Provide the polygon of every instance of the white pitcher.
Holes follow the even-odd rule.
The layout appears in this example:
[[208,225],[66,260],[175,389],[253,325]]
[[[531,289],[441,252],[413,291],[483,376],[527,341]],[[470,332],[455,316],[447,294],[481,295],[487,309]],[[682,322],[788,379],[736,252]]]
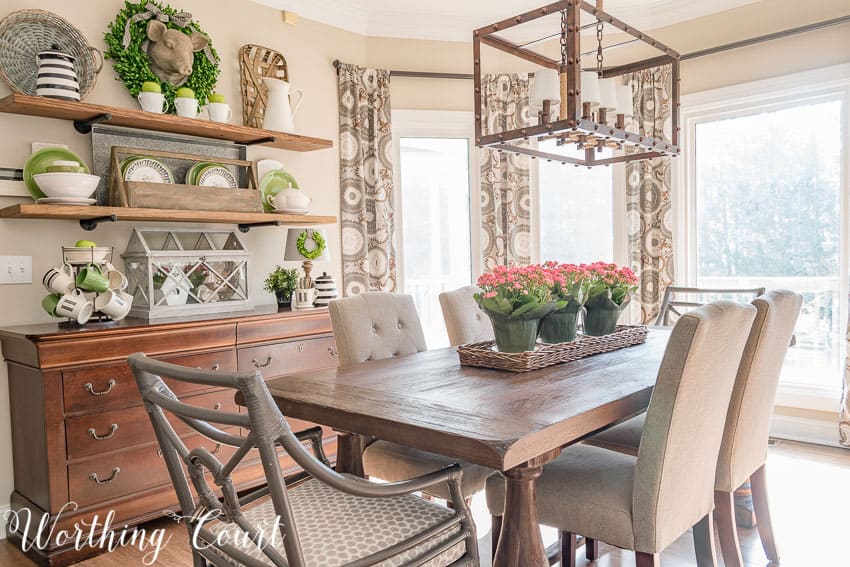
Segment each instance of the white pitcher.
[[[262,79],[266,86],[268,96],[264,116],[264,129],[290,133],[294,133],[294,116],[303,100],[303,92],[299,89],[291,90],[291,86],[288,82],[278,79],[266,77]],[[298,100],[292,105],[290,101],[290,92],[299,94]]]

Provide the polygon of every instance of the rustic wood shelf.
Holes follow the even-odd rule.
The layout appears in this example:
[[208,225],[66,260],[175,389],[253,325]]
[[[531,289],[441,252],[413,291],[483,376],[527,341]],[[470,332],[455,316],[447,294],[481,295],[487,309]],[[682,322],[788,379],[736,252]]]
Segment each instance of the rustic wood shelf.
[[92,230],[99,222],[112,221],[142,221],[212,223],[237,224],[244,233],[252,226],[279,225],[293,225],[297,226],[308,225],[335,224],[338,219],[334,216],[279,214],[159,209],[97,206],[17,204],[0,208],[0,218],[11,219],[51,219],[78,220],[85,229]]
[[191,119],[168,114],[157,114],[134,109],[61,100],[14,93],[0,99],[0,112],[74,121],[79,130],[83,131],[92,124],[97,123],[224,140],[249,145],[255,144],[287,150],[304,152],[330,148],[334,143],[329,140],[200,119]]

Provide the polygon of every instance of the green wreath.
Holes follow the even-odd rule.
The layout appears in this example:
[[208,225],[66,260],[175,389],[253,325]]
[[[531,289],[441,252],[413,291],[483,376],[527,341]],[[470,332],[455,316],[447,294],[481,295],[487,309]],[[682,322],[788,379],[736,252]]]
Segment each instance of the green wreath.
[[315,243],[316,248],[308,251],[305,245],[308,238],[308,231],[304,230],[298,237],[296,244],[298,252],[304,257],[310,260],[314,260],[322,255],[326,247],[326,242],[320,232],[316,230],[312,231],[312,236],[311,240]]
[[[219,66],[220,58],[210,42],[207,50],[194,53],[193,70],[187,81],[179,87],[174,87],[156,77],[150,69],[148,57],[142,46],[147,39],[146,30],[149,19],[141,16],[127,25],[127,21],[140,14],[151,14],[151,6],[168,19],[165,23],[167,28],[180,30],[190,35],[194,31],[206,34],[195,21],[188,21],[187,25],[180,27],[181,18],[190,15],[153,1],[134,3],[127,0],[124,7],[116,16],[104,36],[107,49],[103,56],[113,61],[113,68],[132,96],[137,97],[144,82],[151,81],[160,84],[163,94],[168,102],[169,112],[174,110],[174,98],[177,88],[187,87],[193,90],[200,106],[207,103],[209,95],[213,93],[220,71]],[[129,32],[129,44],[124,48],[125,31]]]

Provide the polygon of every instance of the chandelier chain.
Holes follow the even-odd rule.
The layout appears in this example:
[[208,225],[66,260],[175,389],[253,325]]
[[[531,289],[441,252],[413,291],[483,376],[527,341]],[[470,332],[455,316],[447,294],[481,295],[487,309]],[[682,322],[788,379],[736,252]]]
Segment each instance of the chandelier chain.
[[603,49],[602,45],[603,39],[603,32],[604,24],[601,20],[597,20],[596,32],[597,42],[597,50],[596,54],[597,66],[597,73],[600,78],[602,77],[603,59]]
[[561,58],[561,62],[562,66],[566,66],[567,62],[567,11],[562,9],[561,14],[561,29],[560,40]]

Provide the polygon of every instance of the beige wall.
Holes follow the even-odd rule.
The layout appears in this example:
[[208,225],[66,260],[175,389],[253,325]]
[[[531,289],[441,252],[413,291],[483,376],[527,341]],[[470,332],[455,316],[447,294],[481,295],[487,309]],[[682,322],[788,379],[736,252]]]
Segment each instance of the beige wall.
[[[334,140],[334,149],[302,154],[262,148],[249,149],[250,158],[274,157],[284,162],[314,199],[313,212],[338,215],[337,99],[332,59],[393,69],[471,73],[471,46],[467,43],[366,38],[303,19],[295,26],[284,25],[277,11],[243,0],[211,3],[200,0],[181,0],[172,4],[193,13],[211,37],[223,61],[219,88],[238,111],[240,97],[236,53],[241,44],[252,43],[274,47],[286,55],[293,83],[307,95],[295,121],[299,132]],[[683,89],[686,93],[843,62],[850,61],[850,25],[834,28],[683,63]],[[847,0],[822,0],[804,3],[788,0],[768,0],[746,7],[653,32],[659,39],[684,52],[847,14]],[[133,224],[102,225],[93,233],[84,233],[75,223],[62,221],[4,221],[0,221],[0,254],[33,255],[33,279],[37,283],[45,270],[59,261],[59,246],[90,236],[100,244],[113,245],[120,251],[125,245]],[[68,122],[0,114],[0,167],[22,167],[32,141],[62,142],[90,160],[89,137],[75,134]],[[470,81],[395,78],[392,82],[393,108],[467,110],[473,106]],[[53,11],[73,22],[96,47],[103,48],[102,34],[123,2],[116,0],[91,0],[72,2],[57,0],[3,0],[1,16],[16,9],[37,8]],[[270,303],[272,298],[261,290],[263,276],[282,259],[283,229],[265,228],[253,230],[243,238],[252,253],[251,294],[256,303]],[[21,286],[0,286],[0,324],[7,325],[49,320],[38,305],[44,291],[36,284]],[[6,504],[12,488],[10,452],[8,395],[4,365],[0,365],[0,507]],[[135,106],[107,63],[89,101],[122,106]],[[332,262],[316,267],[339,275],[339,232],[336,226],[331,231]],[[506,70],[526,68],[500,59],[494,64]],[[0,197],[0,206],[21,200]]]

